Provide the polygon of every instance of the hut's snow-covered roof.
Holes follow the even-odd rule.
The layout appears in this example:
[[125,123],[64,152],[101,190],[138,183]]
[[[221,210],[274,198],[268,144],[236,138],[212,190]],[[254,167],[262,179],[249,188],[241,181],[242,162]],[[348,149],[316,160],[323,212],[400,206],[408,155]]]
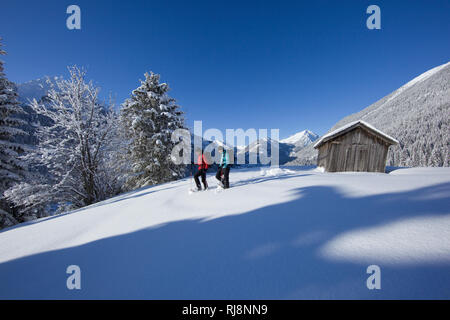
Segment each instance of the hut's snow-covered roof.
[[358,120],[349,123],[331,132],[324,135],[314,144],[314,148],[317,148],[327,141],[350,131],[357,127],[364,127],[367,131],[371,132],[391,144],[398,144],[398,140],[397,140],[383,132],[377,129],[363,120]]

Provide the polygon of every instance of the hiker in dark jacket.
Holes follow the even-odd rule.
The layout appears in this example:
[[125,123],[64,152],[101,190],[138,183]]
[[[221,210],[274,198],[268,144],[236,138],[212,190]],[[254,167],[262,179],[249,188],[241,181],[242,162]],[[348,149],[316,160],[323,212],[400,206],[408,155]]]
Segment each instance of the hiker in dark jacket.
[[201,175],[202,182],[204,187],[204,191],[208,189],[208,186],[206,178],[206,173],[208,169],[208,165],[206,159],[206,158],[201,149],[197,149],[199,150],[196,150],[197,157],[198,171],[195,173],[194,178],[197,188],[198,191],[202,190],[199,178]]
[[225,189],[229,188],[229,174],[231,165],[229,155],[227,151],[221,146],[219,146],[218,150],[221,155],[222,155],[217,173],[216,174],[216,178],[222,185]]

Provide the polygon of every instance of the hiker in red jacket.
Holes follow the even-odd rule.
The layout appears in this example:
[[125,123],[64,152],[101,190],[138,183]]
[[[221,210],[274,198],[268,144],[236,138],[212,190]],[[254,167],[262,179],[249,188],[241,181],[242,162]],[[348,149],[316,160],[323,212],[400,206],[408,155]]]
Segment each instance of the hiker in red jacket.
[[201,176],[203,185],[204,186],[204,190],[208,190],[208,186],[206,178],[206,174],[208,167],[208,166],[205,155],[203,154],[201,149],[197,149],[196,151],[197,157],[198,171],[195,173],[194,178],[197,188],[198,191],[202,190],[201,185],[199,180],[199,176]]

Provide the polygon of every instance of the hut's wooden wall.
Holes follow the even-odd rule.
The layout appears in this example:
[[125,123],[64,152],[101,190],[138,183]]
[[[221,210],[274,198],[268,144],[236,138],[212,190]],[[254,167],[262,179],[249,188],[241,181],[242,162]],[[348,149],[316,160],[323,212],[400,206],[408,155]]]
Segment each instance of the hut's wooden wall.
[[389,146],[386,142],[360,128],[355,129],[342,135],[328,141],[319,148],[318,161],[318,166],[324,167],[326,171],[330,172],[347,171],[385,172],[386,159]]

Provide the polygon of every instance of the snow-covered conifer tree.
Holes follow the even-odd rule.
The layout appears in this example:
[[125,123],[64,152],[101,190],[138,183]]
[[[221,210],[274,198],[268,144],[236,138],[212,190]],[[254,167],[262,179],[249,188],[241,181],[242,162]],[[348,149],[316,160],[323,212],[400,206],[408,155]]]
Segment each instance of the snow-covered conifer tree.
[[[24,177],[26,173],[26,167],[19,157],[25,151],[25,146],[16,140],[17,136],[27,134],[19,127],[26,122],[16,116],[24,112],[17,100],[17,95],[15,91],[14,84],[7,79],[4,73],[3,63],[0,59],[0,228],[14,224],[19,222],[12,209],[4,197],[4,192],[13,185],[21,181]],[[1,49],[1,41],[0,43],[0,55],[4,55],[7,53]]]
[[183,114],[173,98],[168,96],[169,86],[165,83],[160,83],[160,75],[152,73],[145,73],[145,79],[137,89],[133,90],[131,97],[126,100],[121,111],[121,125],[128,143],[125,156],[130,163],[131,173],[127,179],[126,186],[129,190],[144,186],[178,179],[183,176],[185,168],[183,165],[176,165],[171,158],[171,152],[175,144],[170,140],[173,130],[184,128],[184,121]]

